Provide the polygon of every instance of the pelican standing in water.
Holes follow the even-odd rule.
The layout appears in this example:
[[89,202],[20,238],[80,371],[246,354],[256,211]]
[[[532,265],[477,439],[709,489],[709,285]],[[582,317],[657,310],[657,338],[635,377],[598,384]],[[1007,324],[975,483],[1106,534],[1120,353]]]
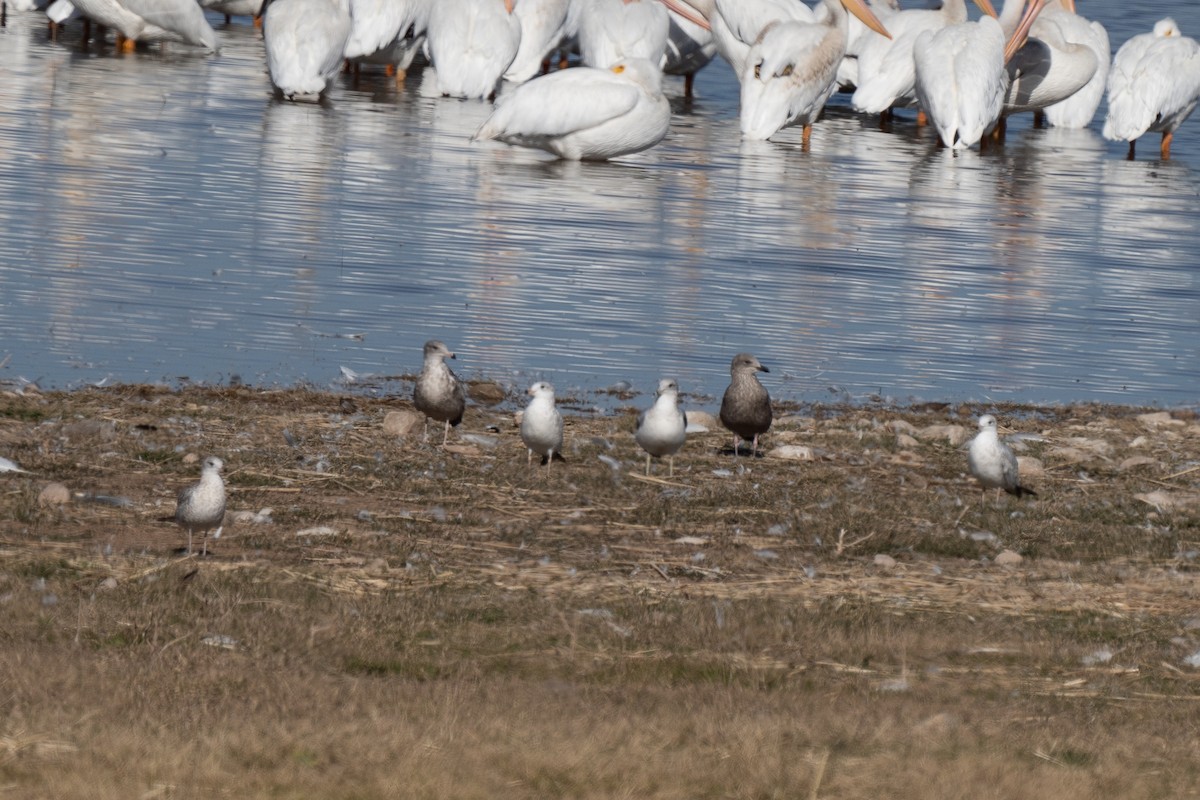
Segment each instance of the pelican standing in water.
[[788,125],[801,125],[803,146],[808,147],[812,125],[836,87],[837,70],[846,52],[848,37],[848,10],[880,35],[891,38],[889,32],[862,0],[824,0],[825,20],[817,23],[785,22],[768,27],[751,48],[741,75],[741,132],[746,139],[766,140]]
[[521,39],[521,23],[514,13],[514,0],[435,0],[430,15],[427,34],[427,50],[434,69],[433,79],[436,94],[467,99],[485,99],[494,95],[501,79],[516,57]]
[[[950,25],[935,32],[926,31],[920,34],[914,46],[915,85],[918,101],[935,126],[942,144],[953,149],[964,149],[975,145],[996,128],[1002,114],[1010,80],[1005,66],[1025,43],[1032,25],[1045,0],[1034,0],[1007,42],[1001,22],[987,15],[977,21]],[[1006,17],[1014,0],[1007,0],[1002,18]]]
[[408,70],[424,42],[430,11],[431,0],[350,0],[351,32],[345,46],[344,57],[349,61],[359,63],[385,64],[398,83],[404,80]]
[[635,58],[643,58],[656,65],[660,65],[666,49],[670,22],[666,7],[656,0],[591,0],[581,8],[577,38],[582,63],[588,66],[606,68],[620,61]]
[[1072,33],[1070,19],[1083,20],[1064,11],[1060,0],[1031,0],[1026,14],[1035,16],[1026,42],[1018,48],[1005,66],[1010,80],[1002,113],[1004,117],[1031,110],[1039,119],[1047,109],[1070,101],[1087,88],[1090,92],[1072,115],[1082,118],[1075,127],[1082,127],[1089,122],[1099,102],[1108,68],[1108,47],[1106,34],[1102,54],[1090,44],[1075,41],[1074,37],[1084,32],[1093,33],[1086,25]]
[[79,15],[101,26],[112,28],[118,32],[117,41],[119,49],[130,52],[137,41],[175,41],[206,48],[210,51],[216,51],[218,47],[216,34],[205,18],[204,13],[194,0],[72,0],[72,4]]
[[505,82],[522,83],[531,79],[540,73],[551,52],[560,45],[565,35],[570,0],[520,0],[515,9],[515,14],[520,24],[521,32],[518,50],[514,59],[503,75]]
[[759,40],[768,28],[783,22],[815,23],[817,19],[812,10],[799,0],[713,0],[713,9],[707,16],[718,52],[732,67],[736,76],[741,79],[752,45]]
[[348,0],[271,0],[264,15],[263,34],[269,77],[278,95],[289,100],[317,101],[326,90],[342,64],[344,49],[352,28]]
[[[858,70],[856,88],[851,100],[854,110],[870,114],[884,114],[893,108],[910,106],[916,104],[914,53],[915,42],[922,32],[939,30],[949,25],[966,22],[968,18],[966,0],[946,0],[940,9],[913,9],[891,13],[883,18],[892,39],[870,32],[864,34],[865,39],[857,47]],[[995,18],[996,12],[990,0],[973,0],[985,14]]]
[[1192,38],[1183,36],[1174,19],[1166,18],[1156,22],[1152,33],[1136,35],[1124,43],[1114,58],[1108,84],[1108,111],[1103,130],[1105,139],[1129,142],[1128,158],[1133,160],[1136,140],[1147,132],[1162,132],[1160,155],[1163,160],[1169,159],[1171,143],[1174,133],[1195,109],[1200,98],[1200,45]]
[[670,107],[661,90],[661,73],[656,66],[642,58],[616,64],[609,69],[578,67],[554,72],[517,86],[501,98],[492,114],[472,137],[473,141],[495,139],[513,145],[541,149],[567,160],[604,160],[648,149],[666,137],[670,119]]
[[1063,40],[1069,44],[1085,46],[1093,52],[1096,58],[1096,68],[1086,84],[1079,90],[1065,99],[1047,106],[1044,110],[1045,121],[1055,127],[1078,129],[1086,127],[1094,117],[1104,93],[1111,64],[1111,53],[1109,37],[1103,25],[1096,21],[1090,21],[1076,13],[1074,0],[1056,0],[1043,11],[1031,31],[1033,36],[1043,38],[1048,27],[1055,26]]

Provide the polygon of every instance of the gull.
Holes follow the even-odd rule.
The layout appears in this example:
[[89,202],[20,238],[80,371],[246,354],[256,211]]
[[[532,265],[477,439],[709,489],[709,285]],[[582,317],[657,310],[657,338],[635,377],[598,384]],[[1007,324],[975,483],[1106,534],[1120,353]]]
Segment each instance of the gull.
[[546,464],[549,470],[554,459],[564,460],[561,455],[563,440],[563,423],[561,415],[555,407],[554,387],[549,382],[536,382],[526,392],[533,398],[525,408],[520,427],[521,438],[528,450],[527,463],[531,463],[532,457],[535,452],[542,456],[542,464]]
[[640,413],[638,417],[635,439],[640,447],[646,451],[646,475],[650,474],[651,458],[667,456],[669,465],[669,476],[673,476],[673,457],[685,443],[687,422],[685,413],[679,408],[678,385],[674,379],[664,378],[659,381],[656,403],[650,408]]
[[758,371],[769,373],[769,369],[760,363],[756,357],[748,353],[738,353],[732,360],[730,368],[731,381],[724,394],[719,416],[723,425],[734,433],[734,452],[737,457],[740,440],[753,440],[753,453],[757,456],[757,443],[759,435],[766,432],[771,427],[772,417],[769,394],[754,374]]
[[414,386],[413,400],[416,408],[426,416],[426,438],[428,434],[428,422],[430,418],[444,422],[443,447],[447,443],[449,428],[461,424],[465,408],[465,391],[462,383],[444,361],[446,357],[455,359],[456,355],[440,340],[430,340],[424,344],[424,366]]
[[997,422],[993,415],[984,415],[979,418],[978,424],[980,431],[970,444],[968,452],[968,464],[971,474],[977,479],[984,489],[984,501],[986,501],[986,490],[996,488],[1018,497],[1026,494],[1036,497],[1036,492],[1019,484],[1018,460],[1010,448],[998,439]]
[[181,490],[178,495],[176,512],[174,518],[177,524],[188,532],[188,554],[192,554],[192,542],[193,532],[203,533],[202,557],[207,554],[208,531],[215,529],[212,538],[217,539],[221,535],[226,503],[225,487],[220,474],[223,467],[223,460],[211,455],[204,460],[199,481]]

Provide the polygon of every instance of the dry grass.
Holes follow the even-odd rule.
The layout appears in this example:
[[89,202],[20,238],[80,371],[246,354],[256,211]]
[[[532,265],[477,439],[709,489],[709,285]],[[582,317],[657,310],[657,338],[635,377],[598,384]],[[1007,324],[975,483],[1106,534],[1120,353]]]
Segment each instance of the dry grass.
[[[296,391],[138,388],[0,398],[0,452],[36,475],[0,475],[0,797],[643,798],[1174,798],[1200,795],[1200,672],[1183,660],[1200,649],[1195,550],[1199,548],[1200,426],[1186,413],[1156,426],[1121,408],[1000,409],[1001,421],[1048,437],[1030,448],[1046,469],[1030,480],[1041,497],[982,509],[959,449],[944,441],[898,439],[892,423],[970,425],[974,409],[807,408],[776,426],[769,443],[809,444],[818,460],[733,459],[718,432],[690,439],[671,482],[641,479],[629,415],[569,418],[567,464],[530,471],[506,411],[472,411],[464,427],[479,434],[498,423],[496,448],[459,442],[454,452],[382,434],[382,416],[401,402]],[[172,513],[174,491],[199,471],[185,456],[210,453],[226,459],[232,511],[271,509],[270,523],[233,523],[205,561],[180,555],[181,532],[156,518]],[[37,493],[52,479],[77,493],[128,498],[125,507],[80,499],[61,509],[39,506]],[[1013,567],[992,562],[1006,548],[1026,557]],[[1157,491],[1158,508],[1135,497]],[[624,462],[614,472],[599,455]]]

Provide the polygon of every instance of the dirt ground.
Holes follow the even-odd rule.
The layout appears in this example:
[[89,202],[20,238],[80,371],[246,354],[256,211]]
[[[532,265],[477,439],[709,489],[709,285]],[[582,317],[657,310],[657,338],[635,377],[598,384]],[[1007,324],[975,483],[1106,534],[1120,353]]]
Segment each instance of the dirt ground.
[[[481,382],[465,421],[443,449],[440,425],[402,435],[409,399],[295,390],[120,387],[61,393],[0,394],[0,454],[29,472],[0,474],[0,798],[218,797],[1059,798],[1200,797],[1200,423],[1193,412],[1115,407],[822,406],[779,408],[761,457],[733,456],[726,431],[691,433],[670,477],[658,461],[649,477],[632,435],[635,415],[652,397],[603,398],[613,413],[570,413],[597,406],[594,398],[567,398],[566,463],[529,467],[512,417],[521,402]],[[224,530],[204,558],[185,552],[186,535],[170,521],[177,489],[195,480],[205,455],[223,458],[230,502]],[[1022,476],[1037,498],[985,497],[966,472],[965,444],[982,412],[996,413],[1022,459]]]

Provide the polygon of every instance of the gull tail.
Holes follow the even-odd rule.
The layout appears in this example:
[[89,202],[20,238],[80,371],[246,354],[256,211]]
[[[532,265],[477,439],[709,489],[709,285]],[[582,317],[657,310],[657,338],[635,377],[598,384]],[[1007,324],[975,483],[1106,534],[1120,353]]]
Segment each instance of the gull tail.
[[1025,495],[1036,497],[1037,493],[1033,490],[1023,486],[1018,485],[1014,488],[1005,490],[1009,493],[1019,498]]

